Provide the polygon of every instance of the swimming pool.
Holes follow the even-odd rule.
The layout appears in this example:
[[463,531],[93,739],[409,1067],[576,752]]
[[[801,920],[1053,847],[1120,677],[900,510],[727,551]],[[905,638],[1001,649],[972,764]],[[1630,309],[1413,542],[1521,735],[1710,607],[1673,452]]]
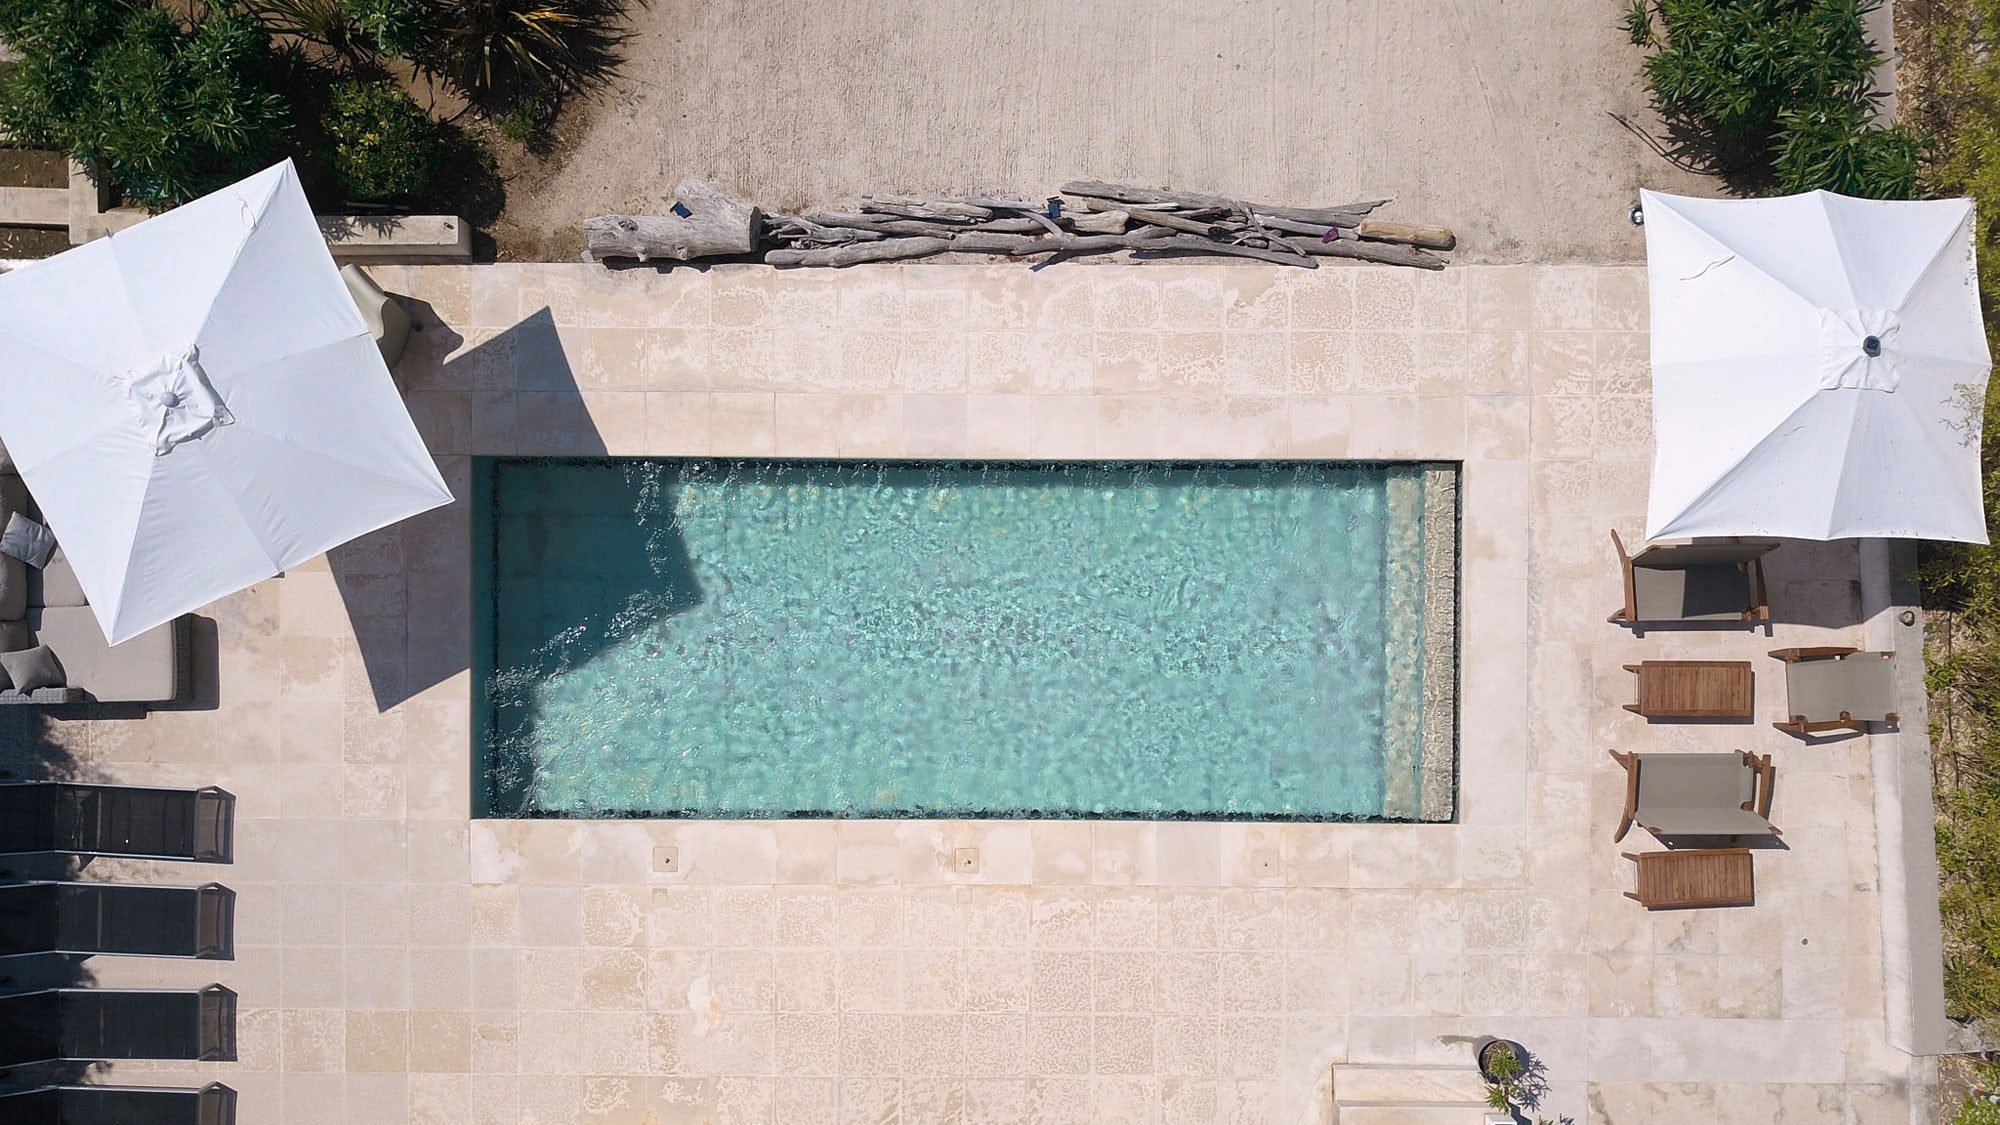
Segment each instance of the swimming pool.
[[477,465],[479,813],[490,816],[1356,818],[1450,818],[1457,528],[1454,465],[1377,463],[1081,464],[485,459]]

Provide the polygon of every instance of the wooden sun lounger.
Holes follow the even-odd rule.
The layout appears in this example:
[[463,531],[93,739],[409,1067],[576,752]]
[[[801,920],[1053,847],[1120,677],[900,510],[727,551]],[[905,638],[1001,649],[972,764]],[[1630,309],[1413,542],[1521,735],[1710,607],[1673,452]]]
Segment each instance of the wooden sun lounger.
[[1624,604],[1607,619],[1641,632],[1650,627],[1745,625],[1752,628],[1770,623],[1770,612],[1762,557],[1778,546],[1775,541],[1742,539],[1649,545],[1631,555],[1614,529],[1611,533],[1623,573]]
[[1625,807],[1612,841],[1621,841],[1635,823],[1672,848],[1676,839],[1780,835],[1769,819],[1775,773],[1770,757],[1749,752],[1632,754],[1611,750],[1610,754],[1627,772]]
[[1777,649],[1768,654],[1786,664],[1788,719],[1774,724],[1780,730],[1799,735],[1842,729],[1865,732],[1869,723],[1893,724],[1900,720],[1895,709],[1894,652],[1865,652],[1849,647],[1831,646]]

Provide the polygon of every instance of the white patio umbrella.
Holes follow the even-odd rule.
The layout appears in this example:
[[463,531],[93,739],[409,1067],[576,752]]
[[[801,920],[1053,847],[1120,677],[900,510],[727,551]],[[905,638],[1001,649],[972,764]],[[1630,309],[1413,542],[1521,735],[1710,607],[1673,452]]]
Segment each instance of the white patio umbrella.
[[0,436],[53,530],[108,640],[114,644],[374,530],[452,500],[340,278],[289,161],[125,231],[0,276]]
[[1648,510],[1647,537],[1762,535],[1821,540],[1856,537],[1904,537],[1986,543],[1979,462],[1981,413],[1990,365],[1974,272],[1971,201],[1893,202],[1848,198],[1824,192],[1756,200],[1695,199],[1643,192],[1650,297],[1655,456]]

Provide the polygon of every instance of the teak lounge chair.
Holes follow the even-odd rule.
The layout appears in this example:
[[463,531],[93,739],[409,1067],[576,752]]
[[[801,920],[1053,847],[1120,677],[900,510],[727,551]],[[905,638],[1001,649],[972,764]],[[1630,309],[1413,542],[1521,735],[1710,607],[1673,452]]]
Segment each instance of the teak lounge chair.
[[0,1119],[12,1125],[233,1125],[236,1120],[236,1091],[220,1082],[197,1088],[185,1088],[79,1085],[0,1088]]
[[1771,620],[1762,557],[1779,545],[1776,541],[1736,539],[1654,544],[1643,547],[1636,555],[1628,553],[1616,530],[1610,532],[1621,562],[1625,604],[1608,619],[1642,633],[1647,627],[1740,624],[1753,628]]
[[1785,662],[1788,697],[1788,719],[1774,724],[1780,730],[1801,735],[1837,729],[1865,731],[1867,723],[1896,723],[1893,652],[1863,652],[1846,646],[1776,649],[1768,655]]
[[0,854],[51,852],[96,856],[229,862],[233,821],[233,796],[214,786],[195,790],[52,782],[0,783]]
[[1627,771],[1626,804],[1612,841],[1621,841],[1635,824],[1651,832],[1671,849],[1675,838],[1706,837],[1773,836],[1781,834],[1769,819],[1775,769],[1768,754],[1761,756],[1745,751],[1730,753],[1622,753],[1612,749],[1611,756]]
[[60,989],[0,995],[0,1067],[61,1060],[86,1061],[131,1059],[205,1061],[234,1061],[236,1054],[236,994],[218,984],[193,991],[132,991],[89,989]]
[[234,892],[214,882],[197,887],[46,882],[0,885],[0,956],[58,953],[77,955],[105,954],[206,959],[231,958]]

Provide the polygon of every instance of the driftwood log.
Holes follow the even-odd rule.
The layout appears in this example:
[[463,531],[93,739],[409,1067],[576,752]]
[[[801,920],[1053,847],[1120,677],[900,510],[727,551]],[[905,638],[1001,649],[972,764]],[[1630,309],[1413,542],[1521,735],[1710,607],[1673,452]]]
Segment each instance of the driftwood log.
[[1447,228],[1378,220],[1371,213],[1387,200],[1363,200],[1330,207],[1289,207],[1214,195],[1083,180],[1063,184],[1062,195],[1036,200],[1013,195],[918,196],[865,194],[854,210],[765,215],[702,182],[689,180],[678,187],[675,215],[652,217],[606,216],[585,223],[591,258],[683,259],[764,252],[764,262],[778,267],[839,266],[919,258],[950,252],[1057,258],[1128,250],[1143,258],[1215,255],[1248,258],[1311,269],[1327,256],[1422,269],[1441,269],[1447,260],[1431,250],[1451,250],[1456,242]]
[[646,262],[658,259],[690,260],[694,258],[750,254],[757,248],[762,226],[758,208],[730,198],[713,185],[697,180],[684,180],[675,190],[676,202],[686,215],[677,212],[661,216],[602,216],[585,221],[586,257],[594,262],[614,258]]
[[1455,245],[1455,236],[1448,228],[1407,224],[1369,218],[1360,223],[1357,229],[1358,237],[1381,242],[1400,243],[1436,250],[1452,250]]

